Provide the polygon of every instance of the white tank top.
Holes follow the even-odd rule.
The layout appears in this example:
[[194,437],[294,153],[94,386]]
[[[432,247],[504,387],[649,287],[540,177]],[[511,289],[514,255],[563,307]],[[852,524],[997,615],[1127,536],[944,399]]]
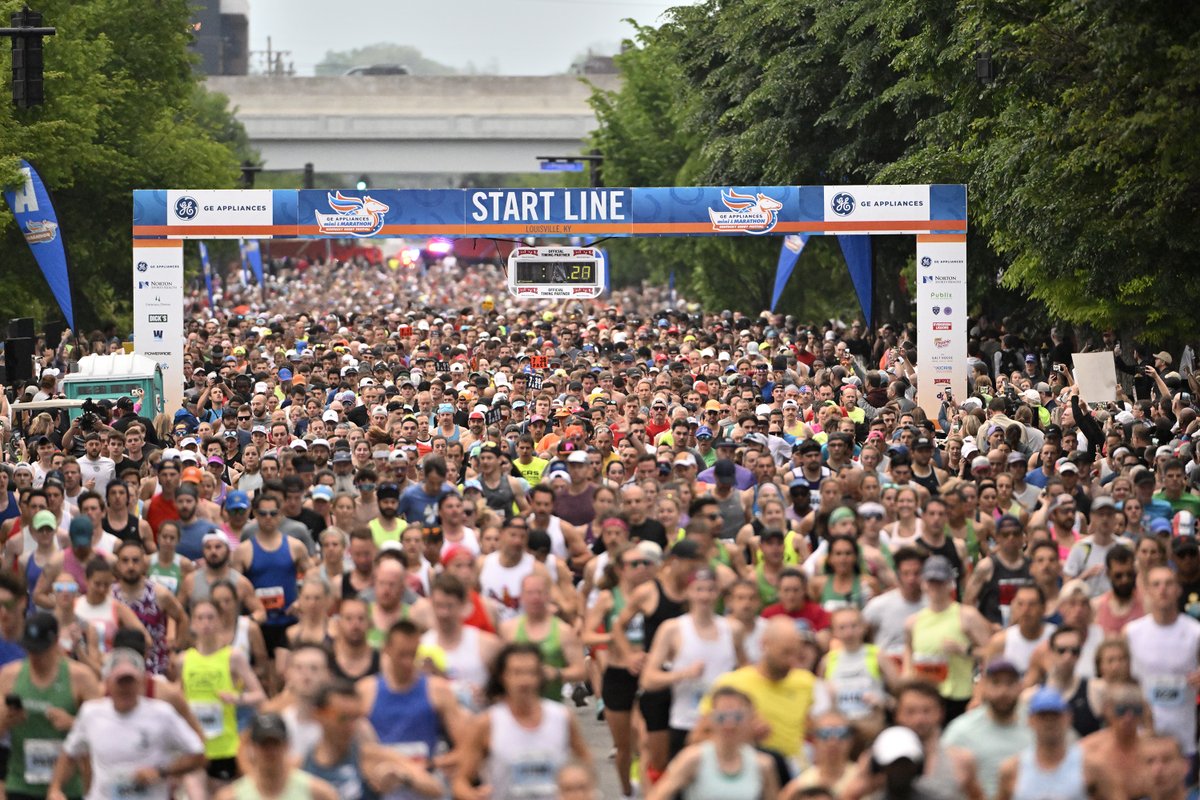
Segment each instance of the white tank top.
[[684,800],[758,800],[762,794],[762,774],[758,766],[756,749],[745,743],[739,749],[741,768],[735,775],[722,772],[713,742],[709,741],[701,744],[700,760],[693,780],[683,793]]
[[554,800],[557,796],[557,774],[570,756],[570,732],[567,708],[558,702],[541,699],[541,721],[535,728],[528,728],[517,722],[506,703],[500,702],[488,710],[490,725],[490,750],[486,771],[492,797],[526,800]]
[[685,668],[698,661],[704,662],[704,669],[700,678],[683,681],[672,686],[672,699],[669,716],[670,728],[687,731],[692,730],[700,719],[699,707],[701,700],[718,677],[737,668],[737,662],[732,633],[728,621],[721,617],[714,617],[718,637],[714,640],[702,639],[698,634],[692,614],[685,614],[678,618],[679,647],[672,661],[675,669]]
[[422,635],[421,644],[440,648],[445,655],[445,675],[451,682],[460,704],[471,711],[478,711],[475,695],[476,690],[482,690],[488,679],[488,671],[480,655],[480,630],[470,626],[462,626],[459,644],[453,650],[439,643],[437,631],[432,629]]
[[467,548],[476,558],[480,553],[480,548],[475,530],[464,526],[461,539],[458,541],[451,541],[445,538],[439,555],[443,557],[449,549],[457,545]]
[[500,563],[500,552],[492,552],[485,557],[479,579],[482,595],[497,602],[500,606],[498,618],[502,621],[514,618],[520,614],[520,602],[521,584],[524,578],[533,572],[535,560],[532,554],[525,552],[516,566],[507,568]]
[[1184,754],[1190,756],[1196,752],[1196,691],[1187,684],[1187,675],[1198,668],[1197,653],[1200,649],[1200,622],[1182,613],[1169,625],[1159,625],[1150,614],[1129,623],[1125,629],[1132,656],[1131,669],[1133,677],[1137,678],[1151,706],[1156,729],[1161,733],[1170,735],[1178,741]]
[[1035,640],[1026,639],[1021,633],[1019,628],[1015,625],[1008,627],[1005,631],[1005,641],[1002,657],[1013,664],[1023,673],[1028,671],[1032,655],[1037,646],[1048,639],[1056,629],[1055,625],[1048,623],[1044,623],[1041,635]]
[[110,649],[113,637],[119,626],[115,601],[112,595],[108,595],[100,605],[92,606],[86,596],[81,596],[76,599],[74,609],[76,617],[87,624],[93,634],[97,635],[100,650],[103,654]]
[[566,560],[569,554],[566,546],[565,539],[561,526],[562,520],[551,514],[546,530],[551,540],[551,554],[561,560]]
[[1037,764],[1034,748],[1030,747],[1019,754],[1019,772],[1012,796],[1014,800],[1084,800],[1088,797],[1084,775],[1082,750],[1077,743],[1068,748],[1065,758],[1053,770],[1043,770]]
[[[843,649],[837,653],[837,658],[831,661],[833,670],[827,668],[826,683],[833,694],[836,706],[849,720],[856,721],[868,717],[876,707],[876,703],[886,695],[882,681],[874,674],[868,661],[868,645],[861,645],[854,653]],[[878,654],[875,658],[875,672],[878,673]]]

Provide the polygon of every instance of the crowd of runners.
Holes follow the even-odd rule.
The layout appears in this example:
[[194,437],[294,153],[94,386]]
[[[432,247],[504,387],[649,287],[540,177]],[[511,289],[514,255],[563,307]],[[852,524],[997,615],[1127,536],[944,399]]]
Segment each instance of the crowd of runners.
[[[134,396],[101,403],[94,413],[10,412],[8,401],[54,399],[80,354],[121,349],[107,334],[69,335],[44,350],[34,382],[5,389],[0,504],[4,550],[0,579],[0,765],[8,798],[447,798],[489,800],[598,797],[604,781],[627,797],[702,800],[901,798],[1186,798],[1195,782],[1200,645],[1199,448],[1190,355],[1121,350],[1111,330],[1079,343],[1058,329],[1041,338],[1011,322],[972,320],[969,386],[954,387],[933,419],[915,402],[915,338],[910,326],[804,321],[803,314],[704,312],[650,286],[589,303],[538,305],[509,300],[498,271],[444,261],[418,269],[276,261],[265,289],[230,287],[212,310],[197,296],[188,325],[184,406],[149,416]],[[1116,404],[1081,404],[1071,364],[1073,349],[1111,350],[1123,384]],[[599,749],[584,734],[599,719],[611,735]]]

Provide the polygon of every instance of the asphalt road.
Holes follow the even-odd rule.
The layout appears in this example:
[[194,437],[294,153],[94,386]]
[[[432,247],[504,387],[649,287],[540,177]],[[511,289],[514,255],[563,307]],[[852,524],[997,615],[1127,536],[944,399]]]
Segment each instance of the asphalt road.
[[596,707],[593,699],[587,706],[574,709],[593,759],[593,768],[598,780],[598,796],[610,800],[619,800],[621,792],[613,762],[609,757],[612,747],[612,740],[606,722],[596,720]]

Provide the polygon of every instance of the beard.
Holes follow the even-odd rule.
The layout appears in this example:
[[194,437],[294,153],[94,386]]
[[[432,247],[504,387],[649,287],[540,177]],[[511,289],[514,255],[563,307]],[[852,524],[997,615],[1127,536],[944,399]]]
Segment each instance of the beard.
[[206,555],[204,560],[209,568],[214,571],[223,569],[229,562],[230,556],[227,551],[224,555],[216,559]]
[[388,519],[392,519],[396,517],[399,509],[392,509],[394,508],[380,506],[379,509],[380,515]]

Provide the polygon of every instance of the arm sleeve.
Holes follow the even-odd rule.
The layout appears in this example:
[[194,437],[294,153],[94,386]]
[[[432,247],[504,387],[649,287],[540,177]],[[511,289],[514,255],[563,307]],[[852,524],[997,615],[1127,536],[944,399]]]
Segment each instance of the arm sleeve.
[[1103,432],[1089,410],[1082,408],[1078,396],[1073,395],[1071,401],[1074,417],[1079,428],[1084,434],[1088,443],[1088,451],[1095,457],[1104,438]]

